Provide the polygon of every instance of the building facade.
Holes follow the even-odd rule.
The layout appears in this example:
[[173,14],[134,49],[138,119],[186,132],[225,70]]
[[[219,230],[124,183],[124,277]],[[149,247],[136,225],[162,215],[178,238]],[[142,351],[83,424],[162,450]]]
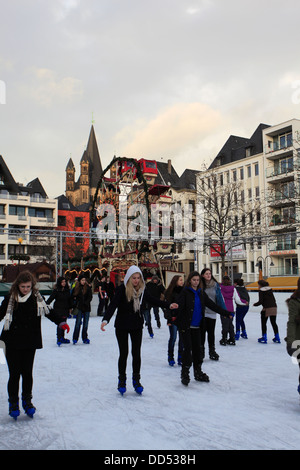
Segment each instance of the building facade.
[[22,263],[29,261],[33,263],[45,260],[52,262],[55,260],[55,237],[45,236],[45,230],[50,234],[54,231],[57,225],[57,200],[49,198],[46,193],[38,178],[24,186],[16,182],[10,172],[2,156],[0,156],[0,275],[2,278],[3,268],[6,265]]
[[[212,171],[219,180],[219,187],[236,181],[237,194],[236,201],[232,205],[229,217],[233,222],[224,239],[226,255],[225,260],[227,273],[237,276],[242,276],[246,282],[256,281],[260,270],[264,277],[298,275],[300,255],[298,241],[300,236],[299,229],[300,216],[299,211],[299,143],[300,121],[296,119],[273,126],[260,124],[250,139],[231,136],[219,153],[208,170],[197,174],[197,184],[198,190]],[[211,236],[206,224],[206,239],[211,238],[198,253],[199,268],[206,266],[211,268],[214,275],[221,280],[221,257],[218,249],[215,250],[212,242],[218,243],[218,239]],[[247,217],[242,220],[244,208],[249,208]],[[204,217],[209,218],[210,214],[207,210]]]
[[83,235],[89,233],[90,229],[90,212],[78,209],[62,194],[58,199],[58,219],[57,230],[59,231],[72,232],[62,240],[62,256],[63,262],[65,262],[75,258],[79,259],[84,257],[88,253],[90,246],[90,241],[88,237]]

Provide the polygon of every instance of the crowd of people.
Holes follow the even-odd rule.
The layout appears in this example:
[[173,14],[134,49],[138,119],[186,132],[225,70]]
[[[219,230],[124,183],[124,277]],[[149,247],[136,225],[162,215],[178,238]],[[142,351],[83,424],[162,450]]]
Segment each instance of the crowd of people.
[[[129,337],[131,342],[132,368],[132,386],[139,395],[144,391],[141,382],[141,350],[144,324],[146,325],[151,339],[154,335],[151,323],[151,308],[153,310],[157,328],[162,327],[158,309],[162,309],[169,331],[169,338],[167,346],[167,361],[172,368],[177,362],[181,369],[181,383],[185,386],[189,385],[191,369],[196,381],[209,382],[209,377],[202,369],[207,341],[209,359],[219,361],[219,355],[216,351],[216,317],[220,314],[222,329],[219,344],[234,346],[240,338],[247,339],[247,334],[245,318],[249,308],[250,298],[242,279],[236,279],[233,284],[228,276],[224,276],[221,284],[216,280],[208,267],[199,272],[193,270],[186,279],[181,275],[174,275],[167,288],[164,288],[158,276],[153,276],[150,282],[146,283],[142,273],[138,266],[131,266],[127,271],[122,283],[116,288],[108,277],[102,277],[96,287],[99,299],[97,314],[102,317],[101,330],[105,331],[107,325],[115,313],[115,334],[119,349],[118,368],[118,390],[123,396],[127,386],[127,363],[129,352]],[[32,403],[33,367],[36,350],[42,348],[41,318],[43,314],[56,325],[57,344],[70,343],[65,337],[65,331],[69,332],[68,318],[72,315],[76,316],[72,341],[75,346],[81,333],[83,344],[89,344],[88,329],[93,294],[89,280],[83,272],[70,288],[66,277],[59,277],[49,298],[45,301],[38,290],[36,280],[30,272],[26,271],[19,274],[0,307],[0,320],[4,319],[4,325],[0,338],[5,345],[5,352],[9,375],[7,388],[10,416],[16,420],[20,413],[19,398],[20,379],[22,378],[22,388],[21,399],[25,413],[32,418],[36,410]],[[280,337],[276,321],[277,306],[274,294],[267,281],[261,279],[258,283],[258,300],[253,306],[261,306],[261,325],[262,335],[257,341],[261,343],[267,343],[267,322],[269,318],[274,334],[273,342],[280,343]],[[299,344],[300,336],[300,278],[297,289],[287,301],[289,315],[288,317],[286,342],[288,354],[300,362]],[[300,394],[300,374],[298,391]],[[175,350],[177,340],[177,355]]]

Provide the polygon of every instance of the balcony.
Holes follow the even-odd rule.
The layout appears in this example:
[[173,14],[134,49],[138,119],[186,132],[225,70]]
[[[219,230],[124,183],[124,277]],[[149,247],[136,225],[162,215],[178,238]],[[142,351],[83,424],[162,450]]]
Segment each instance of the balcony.
[[293,163],[292,165],[287,166],[269,167],[266,170],[266,177],[267,179],[271,179],[273,180],[267,182],[274,183],[280,182],[284,181],[293,180],[294,176],[294,171],[296,168]]
[[299,267],[295,266],[284,266],[280,267],[270,267],[270,276],[299,276]]
[[274,215],[271,220],[269,224],[269,227],[272,231],[272,229],[279,230],[277,229],[282,229],[295,224],[297,222],[296,221],[295,217],[286,217],[278,215]]

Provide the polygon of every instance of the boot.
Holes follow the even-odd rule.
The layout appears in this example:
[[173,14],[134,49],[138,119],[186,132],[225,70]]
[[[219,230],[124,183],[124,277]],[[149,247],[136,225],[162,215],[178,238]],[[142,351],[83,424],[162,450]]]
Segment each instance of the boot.
[[235,342],[235,338],[234,337],[230,337],[227,341],[227,344],[230,345],[235,345],[236,343]]
[[209,351],[209,358],[212,360],[217,361],[219,360],[219,356],[215,350],[216,349],[212,348]]
[[181,381],[183,385],[188,386],[189,382],[190,382],[189,371],[189,367],[187,366],[182,366],[181,373]]
[[17,418],[20,414],[19,403],[18,399],[17,401],[10,401],[9,399],[9,414],[13,419],[17,420]]
[[175,365],[174,356],[174,352],[172,348],[170,346],[168,349],[168,362],[170,366],[174,366]]
[[238,339],[239,341],[240,336],[240,332],[236,332],[235,337],[236,342]]
[[281,343],[280,338],[278,333],[276,334],[275,335],[275,336],[272,341],[275,343]]
[[241,337],[245,339],[249,339],[248,338],[246,331],[247,330],[243,330],[241,334]]
[[126,374],[125,376],[121,376],[121,374],[118,378],[118,388],[117,388],[118,390],[121,394],[122,396],[126,391]]
[[178,353],[178,357],[177,362],[179,366],[182,366],[182,358],[180,353]]
[[169,355],[168,358],[168,362],[170,366],[174,366],[175,364],[175,362],[173,356]]
[[140,382],[140,375],[138,374],[133,374],[132,379],[133,386],[135,391],[140,395],[141,395],[144,389]]
[[226,346],[227,342],[226,335],[222,335],[222,339],[219,341],[220,345],[225,346]]
[[25,412],[30,418],[33,418],[34,412],[35,414],[36,409],[32,403],[31,402],[31,397],[25,398],[22,397],[22,405]]
[[205,382],[209,382],[209,378],[207,374],[206,374],[202,371],[200,365],[194,372],[194,377],[196,381]]
[[263,334],[261,338],[258,339],[259,344],[260,343],[262,343],[266,344],[267,342],[267,335],[265,334]]

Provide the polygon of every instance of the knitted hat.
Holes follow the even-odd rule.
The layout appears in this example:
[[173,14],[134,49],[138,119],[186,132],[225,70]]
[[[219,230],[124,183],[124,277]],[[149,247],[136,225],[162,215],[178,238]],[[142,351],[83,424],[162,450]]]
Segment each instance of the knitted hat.
[[143,275],[139,267],[135,266],[131,266],[127,271],[125,276],[124,278],[124,282],[125,288],[129,279],[133,274],[138,273],[141,275],[141,279],[143,280]]

